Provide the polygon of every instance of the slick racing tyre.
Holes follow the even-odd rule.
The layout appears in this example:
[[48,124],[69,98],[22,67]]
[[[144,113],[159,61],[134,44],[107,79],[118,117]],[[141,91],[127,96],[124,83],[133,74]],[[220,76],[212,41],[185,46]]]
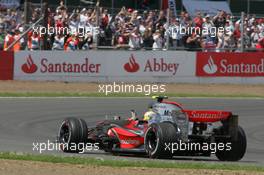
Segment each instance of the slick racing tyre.
[[76,153],[83,152],[87,138],[88,131],[86,123],[83,119],[73,118],[66,118],[62,123],[59,129],[58,140],[60,144],[60,148],[63,152]]
[[179,141],[178,131],[177,126],[169,122],[166,122],[162,123],[157,123],[151,124],[146,132],[145,137],[145,149],[147,153],[150,158],[166,158],[164,159],[172,158],[173,155],[171,149],[170,145]]
[[[242,127],[238,126],[237,140],[235,141],[231,141],[229,140],[225,142],[227,143],[231,143],[231,150],[227,151],[229,150],[218,151],[216,152],[216,156],[219,160],[224,161],[238,161],[242,159],[246,151],[247,144],[246,135]],[[233,140],[232,138],[231,140]]]

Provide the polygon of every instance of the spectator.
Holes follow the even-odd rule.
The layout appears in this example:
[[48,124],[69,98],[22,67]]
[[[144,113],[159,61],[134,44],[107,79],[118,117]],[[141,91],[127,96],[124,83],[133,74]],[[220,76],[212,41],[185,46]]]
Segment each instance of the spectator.
[[188,13],[183,11],[182,13],[181,11],[180,19],[180,23],[182,26],[186,26],[187,24],[191,19]]
[[[202,22],[202,27],[201,28],[209,32],[207,33],[203,33],[202,35],[206,37],[209,36],[210,38],[211,34],[210,31],[211,33],[213,26],[214,28],[214,25],[210,18],[210,15],[206,15],[204,22],[203,24]],[[215,32],[217,31],[212,31]]]
[[73,51],[77,50],[79,42],[79,41],[75,33],[73,33],[67,40],[64,45],[64,50],[69,51]]
[[58,34],[54,37],[53,47],[52,45],[52,50],[63,50],[64,48],[64,44],[65,38],[62,32]]
[[22,36],[22,35],[24,31],[24,27],[21,26],[17,29],[19,30],[19,34],[20,36],[18,37],[21,37],[20,42],[19,40],[20,44],[20,50],[25,50],[27,44],[26,41],[25,36]]
[[81,37],[79,37],[78,48],[81,50],[89,50],[91,47],[93,39],[92,40],[92,35],[88,33],[87,34]]
[[225,11],[224,13],[224,11],[220,11],[213,19],[214,24],[217,28],[222,27],[224,27],[226,23]]
[[241,37],[240,24],[236,23],[235,26],[234,33],[234,37],[236,44],[238,41]]
[[141,16],[139,16],[137,17],[139,21],[139,26],[138,24],[139,28],[139,33],[140,31],[141,36],[143,36],[146,30],[146,25],[144,21]]
[[181,31],[180,26],[179,19],[173,19],[171,23],[173,23],[169,26],[167,34],[165,35],[169,35],[170,41],[170,45],[175,49],[182,46],[183,45],[182,42],[182,35],[180,29]]
[[206,15],[204,19],[204,23],[202,25],[202,29],[206,32],[202,32],[201,46],[204,48],[204,51],[214,51],[216,47],[216,38],[217,32],[213,23],[211,19],[210,15]]
[[195,51],[199,49],[200,47],[201,49],[201,37],[194,32],[191,32],[193,33],[189,35],[186,41],[186,45],[188,50]]
[[78,29],[79,23],[78,19],[78,15],[77,14],[76,15],[74,11],[73,13],[70,17],[69,21],[69,25],[68,23],[70,31],[77,31]]
[[124,45],[127,43],[127,36],[125,35],[125,31],[126,31],[125,27],[124,27],[121,25],[120,25],[117,30],[116,33],[116,38],[117,42],[116,40],[117,45],[122,47]]
[[261,52],[264,52],[264,38],[263,38],[259,40],[257,46],[256,44],[256,49]]
[[40,50],[40,44],[41,40],[40,42],[41,38],[40,35],[36,32],[32,32],[28,34],[28,49],[32,51],[35,50]]
[[145,49],[148,49],[152,48],[154,42],[153,37],[152,29],[149,27],[147,27],[143,35],[143,45]]
[[[14,31],[13,30],[9,32],[8,33],[5,37],[4,44],[4,50],[7,50],[10,45],[15,41],[14,35],[15,35]],[[8,50],[13,51],[14,48],[12,47]]]
[[23,40],[18,41],[17,40],[20,38],[20,32],[17,28],[15,31],[14,38],[15,41],[17,41],[16,43],[13,48],[13,49],[15,52],[20,50],[21,48],[21,43],[23,43]]
[[102,19],[101,17],[102,21],[101,19],[102,23],[101,21],[102,25],[102,29],[106,29],[107,25],[108,26],[110,19],[110,15],[109,17],[108,11],[106,8],[102,14]]
[[264,32],[264,18],[260,19],[258,21],[258,27],[261,32]]
[[204,24],[203,22],[202,27],[203,31],[207,31],[202,33],[204,47],[207,48],[214,48],[215,46],[215,41],[216,41],[215,39],[217,31],[216,30],[214,27],[215,27],[211,19],[210,20],[210,15],[206,15],[206,16],[204,20]]
[[258,27],[254,27],[253,32],[252,32],[250,37],[251,41],[251,45],[254,49],[258,43],[259,40],[264,37],[262,33],[260,31]]
[[193,21],[194,21],[195,27],[202,28],[203,24],[203,20],[201,16],[201,12],[197,12],[197,14]]
[[230,52],[229,48],[233,48],[234,46],[234,41],[232,35],[233,37],[233,35],[225,31],[219,31],[217,37],[218,35],[218,42],[216,47],[216,51],[218,52],[222,52],[225,51],[226,48],[228,52],[229,50]]
[[245,31],[243,38],[244,40],[244,46],[243,47],[247,49],[251,47],[251,40],[250,35],[251,31],[250,28],[246,28]]
[[154,50],[161,50],[163,48],[164,40],[162,37],[161,31],[160,30],[156,30],[154,34],[153,33],[153,38],[154,42],[152,48]]
[[164,11],[160,11],[159,16],[156,22],[154,23],[158,26],[160,25],[163,26],[167,21],[167,19],[165,14]]
[[226,20],[225,28],[225,32],[226,31],[228,35],[233,35],[234,31],[234,27],[232,21],[228,20]]
[[141,33],[140,35],[139,30],[137,27],[130,33],[129,38],[129,45],[131,50],[136,50],[141,48],[141,45],[143,41],[142,40]]

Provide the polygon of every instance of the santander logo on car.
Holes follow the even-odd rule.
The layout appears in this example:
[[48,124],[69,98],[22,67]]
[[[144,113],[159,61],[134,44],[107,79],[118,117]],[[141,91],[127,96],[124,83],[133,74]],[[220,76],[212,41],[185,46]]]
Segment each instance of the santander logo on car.
[[35,73],[38,69],[38,67],[34,62],[30,54],[29,54],[27,58],[26,63],[23,64],[21,68],[24,73],[31,74]]

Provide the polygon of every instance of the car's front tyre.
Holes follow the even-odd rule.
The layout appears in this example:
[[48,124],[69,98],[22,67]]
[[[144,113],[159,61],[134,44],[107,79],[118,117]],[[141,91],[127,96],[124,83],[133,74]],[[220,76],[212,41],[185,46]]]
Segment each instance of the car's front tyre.
[[157,123],[151,124],[146,132],[145,137],[145,149],[147,153],[150,158],[172,158],[173,154],[172,155],[171,144],[174,143],[178,142],[179,137],[177,135],[177,126],[169,122],[166,122],[162,123]]
[[82,152],[85,146],[86,140],[87,142],[87,137],[88,131],[86,123],[83,119],[73,118],[67,118],[65,119],[64,119],[59,129],[58,137],[58,141],[60,144],[60,148],[63,152],[67,152],[74,153]]

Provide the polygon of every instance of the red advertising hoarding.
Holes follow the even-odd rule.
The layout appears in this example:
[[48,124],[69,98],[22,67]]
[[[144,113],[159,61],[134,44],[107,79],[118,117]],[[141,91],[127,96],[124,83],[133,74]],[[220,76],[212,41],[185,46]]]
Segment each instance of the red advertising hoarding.
[[196,76],[201,77],[263,77],[264,75],[264,53],[259,52],[253,53],[222,53],[198,52],[196,58]]
[[14,53],[12,52],[0,51],[0,80],[13,80],[14,66]]

